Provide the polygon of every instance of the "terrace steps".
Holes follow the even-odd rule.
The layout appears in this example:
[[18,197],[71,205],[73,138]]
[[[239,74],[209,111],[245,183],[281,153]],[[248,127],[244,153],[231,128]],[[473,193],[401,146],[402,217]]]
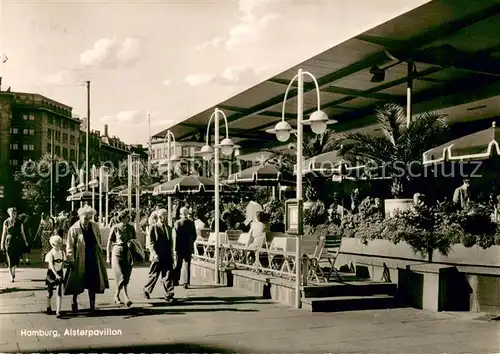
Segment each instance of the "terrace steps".
[[396,299],[397,288],[397,284],[386,282],[378,282],[367,279],[358,278],[353,273],[341,273],[342,280],[330,283],[309,285],[302,288],[302,308],[308,311],[315,312],[331,312],[361,310],[394,308],[398,306]]

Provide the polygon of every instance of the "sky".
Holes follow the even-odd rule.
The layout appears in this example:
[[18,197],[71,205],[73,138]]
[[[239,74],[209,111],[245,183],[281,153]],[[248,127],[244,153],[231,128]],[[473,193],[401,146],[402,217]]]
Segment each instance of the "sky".
[[116,135],[129,144],[142,144],[148,141],[148,114],[151,118],[151,131],[153,135],[243,91],[335,45],[427,2],[423,0],[311,0],[167,1],[48,1],[0,0],[0,54],[9,59],[1,66],[2,88],[11,87],[13,91],[39,93],[72,107],[74,116],[85,117],[87,110],[87,97],[84,81],[91,80],[91,128],[103,131],[104,124],[108,124],[110,135]]

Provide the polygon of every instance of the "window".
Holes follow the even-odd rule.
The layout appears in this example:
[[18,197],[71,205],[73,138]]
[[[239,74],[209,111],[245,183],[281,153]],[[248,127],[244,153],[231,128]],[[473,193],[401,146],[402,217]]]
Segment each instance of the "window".
[[28,144],[23,144],[23,149],[24,151],[28,151],[29,149],[29,148]]
[[32,112],[29,116],[29,120],[32,121],[36,120],[35,119],[35,116]]
[[67,144],[68,140],[68,134],[64,133],[63,134],[63,141],[61,141],[65,144]]
[[11,133],[14,134],[18,134],[18,128],[11,128]]
[[18,166],[18,160],[10,160],[10,165],[13,166]]
[[59,146],[55,146],[55,153],[56,155],[60,155],[61,153],[61,147]]
[[47,145],[47,149],[46,152],[50,153],[52,148],[52,146],[49,142]]
[[67,121],[64,121],[63,124],[63,128],[66,129],[68,128],[68,124]]
[[50,116],[49,114],[48,119],[48,123],[52,125],[53,125],[54,119],[53,121],[53,116]]
[[18,144],[16,143],[12,144],[10,144],[11,151],[12,150],[18,150],[19,148]]
[[28,135],[29,131],[28,129],[23,129],[23,133],[24,135]]
[[48,129],[48,138],[52,138],[52,132],[54,132],[50,129]]
[[70,136],[70,144],[73,145],[75,144],[75,136],[71,135]]
[[35,133],[34,129],[29,129],[29,135],[34,135]]
[[30,117],[26,114],[23,114],[23,120],[28,120],[29,118]]
[[75,159],[75,151],[74,149],[70,149],[69,152],[70,159],[73,160]]
[[32,144],[29,145],[29,150],[32,151],[36,150],[35,149],[35,146]]
[[189,148],[187,147],[183,147],[182,150],[182,157],[189,157]]
[[57,131],[55,133],[55,140],[59,142],[61,139],[61,132]]
[[68,157],[68,150],[67,148],[63,148],[63,158],[67,159]]

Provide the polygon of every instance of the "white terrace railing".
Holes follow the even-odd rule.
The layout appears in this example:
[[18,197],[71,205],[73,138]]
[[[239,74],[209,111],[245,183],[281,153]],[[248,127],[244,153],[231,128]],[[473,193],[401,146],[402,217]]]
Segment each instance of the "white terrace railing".
[[[266,236],[258,237],[252,240],[249,234],[238,231],[229,231],[220,234],[219,239],[220,267],[233,267],[239,269],[245,269],[260,273],[292,280],[295,276],[296,260],[295,237],[288,237],[282,233],[267,233]],[[330,236],[319,239],[313,235],[303,237],[302,247],[303,273],[304,271],[303,282],[305,286],[309,282],[319,283],[328,281],[333,273],[340,279],[335,263],[341,244],[341,238]],[[214,256],[216,244],[216,234],[203,229],[198,236],[195,246],[194,258],[208,262],[214,262]]]

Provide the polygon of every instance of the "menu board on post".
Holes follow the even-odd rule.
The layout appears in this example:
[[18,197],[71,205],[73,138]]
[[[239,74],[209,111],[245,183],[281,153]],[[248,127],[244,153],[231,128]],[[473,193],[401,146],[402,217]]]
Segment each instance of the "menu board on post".
[[290,199],[285,202],[285,232],[290,235],[297,236],[301,236],[303,233],[303,201],[296,199]]

